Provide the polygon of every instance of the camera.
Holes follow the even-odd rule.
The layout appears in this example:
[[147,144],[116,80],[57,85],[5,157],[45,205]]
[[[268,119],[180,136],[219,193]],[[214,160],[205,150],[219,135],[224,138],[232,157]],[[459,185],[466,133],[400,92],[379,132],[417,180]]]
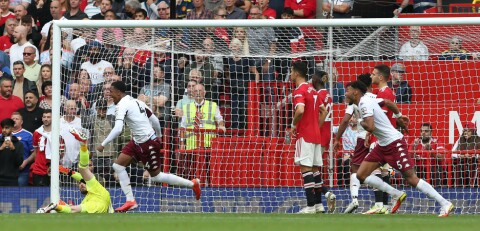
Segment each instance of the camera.
[[8,136],[7,138],[6,136],[4,140],[7,141],[11,141],[11,137]]

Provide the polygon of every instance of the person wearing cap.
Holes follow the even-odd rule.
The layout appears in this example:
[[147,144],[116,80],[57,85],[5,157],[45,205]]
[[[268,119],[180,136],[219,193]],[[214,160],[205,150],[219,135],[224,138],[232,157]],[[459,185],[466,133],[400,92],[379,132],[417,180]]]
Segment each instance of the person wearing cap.
[[[478,153],[475,154],[471,153],[466,154],[462,153],[458,154],[451,154],[454,159],[453,164],[454,177],[456,186],[471,186],[478,185],[478,180],[477,176],[478,170]],[[478,130],[476,124],[472,122],[466,122],[460,137],[455,144],[452,150],[454,151],[475,150],[480,150],[480,138],[478,135]]]
[[440,54],[439,60],[465,60],[469,59],[468,51],[464,49],[463,49],[462,45],[463,39],[458,36],[454,36],[450,39],[449,44],[449,49],[444,51],[441,55]]
[[427,46],[420,40],[421,28],[420,26],[412,26],[411,25],[409,34],[410,36],[410,40],[403,44],[399,52],[399,57],[397,58],[404,60],[428,60],[429,56],[429,52]]
[[397,103],[409,103],[411,102],[412,94],[412,90],[410,86],[406,80],[402,80],[405,73],[405,67],[403,64],[397,63],[393,65],[392,64],[391,70],[392,80],[387,83],[388,87],[392,89],[395,93]]

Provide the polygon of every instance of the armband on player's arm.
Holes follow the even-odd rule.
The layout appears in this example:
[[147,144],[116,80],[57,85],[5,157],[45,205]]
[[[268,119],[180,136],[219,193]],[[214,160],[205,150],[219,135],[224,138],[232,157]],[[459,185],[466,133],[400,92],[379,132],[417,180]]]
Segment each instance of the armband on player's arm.
[[392,115],[396,118],[398,118],[402,117],[402,113],[400,111],[399,113]]
[[123,125],[123,120],[117,120],[116,119],[115,124],[110,133],[107,137],[102,143],[101,145],[104,147],[110,142],[121,134],[124,124]]

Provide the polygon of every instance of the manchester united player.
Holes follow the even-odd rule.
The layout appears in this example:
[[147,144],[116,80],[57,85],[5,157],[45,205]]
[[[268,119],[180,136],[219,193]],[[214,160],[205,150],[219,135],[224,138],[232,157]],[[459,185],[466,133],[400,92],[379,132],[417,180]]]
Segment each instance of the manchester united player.
[[[321,101],[327,112],[327,114],[323,124],[320,128],[320,132],[322,151],[321,149],[322,155],[324,151],[329,149],[331,138],[331,134],[332,108],[333,100],[329,92],[325,87],[328,80],[328,74],[323,71],[317,71],[312,76],[312,84],[316,91],[318,95],[316,100]],[[322,203],[321,196],[322,192],[324,194],[327,200],[328,213],[333,213],[335,209],[336,197],[326,186],[323,186],[323,181],[321,177],[321,171],[317,171],[319,172],[314,172],[315,186],[315,193],[317,200],[317,205]]]
[[[390,76],[390,68],[384,64],[380,64],[375,67],[371,74],[372,82],[373,84],[377,84],[379,89],[377,96],[377,98],[390,100],[395,103],[396,97],[392,89],[388,87],[388,83]],[[366,214],[382,214],[389,210],[387,208],[389,198],[387,193],[383,193],[377,189],[374,189],[375,197],[375,205],[371,209],[366,212]],[[388,171],[388,165],[386,168],[378,169],[373,172],[378,176],[383,179],[386,183],[390,184],[390,175]],[[396,128],[396,119],[393,112],[384,106],[382,109],[386,114],[391,124]]]
[[[367,89],[365,85],[359,81],[348,83],[346,90],[346,98],[359,107],[360,116],[362,120],[360,123],[366,130],[374,135],[378,139],[378,143],[362,162],[357,172],[357,178],[362,182],[379,189],[392,195],[393,200],[391,213],[395,213],[398,209],[403,201],[406,197],[406,193],[398,190],[389,185],[376,176],[370,174],[383,164],[387,163],[396,169],[401,172],[406,182],[431,198],[436,200],[441,206],[439,217],[446,217],[454,209],[454,205],[441,196],[431,185],[423,180],[418,178],[414,169],[414,162],[410,157],[406,143],[402,134],[393,127],[385,114],[375,100],[365,96]],[[404,122],[402,118],[399,123],[400,125]]]
[[132,139],[123,149],[113,165],[113,169],[117,173],[122,190],[125,193],[127,200],[125,204],[115,210],[121,212],[130,210],[138,207],[133,195],[132,189],[130,185],[130,179],[125,169],[130,163],[134,157],[142,162],[149,173],[153,181],[192,188],[195,194],[197,200],[199,200],[201,195],[200,182],[198,178],[191,181],[175,175],[161,172],[160,159],[160,153],[161,145],[158,137],[161,136],[161,130],[158,118],[152,112],[144,103],[126,94],[127,86],[121,81],[111,82],[110,92],[116,107],[115,125],[107,137],[97,149],[98,151],[102,152],[105,146],[114,139],[122,132],[123,126],[125,121],[132,132]]
[[307,71],[307,66],[304,62],[296,61],[292,65],[290,80],[295,83],[296,88],[293,92],[294,115],[291,130],[292,136],[297,137],[294,163],[301,166],[301,171],[304,181],[304,187],[308,206],[304,208],[298,213],[305,214],[320,212],[324,209],[322,204],[318,202],[316,195],[315,186],[316,182],[313,174],[319,172],[319,167],[323,166],[320,128],[326,117],[326,110],[322,102],[318,99],[317,91],[306,81]]

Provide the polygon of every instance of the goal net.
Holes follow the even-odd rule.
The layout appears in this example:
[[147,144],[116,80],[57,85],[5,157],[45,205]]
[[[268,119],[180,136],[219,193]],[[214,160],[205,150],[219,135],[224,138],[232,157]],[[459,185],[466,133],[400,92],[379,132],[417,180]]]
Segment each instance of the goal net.
[[[480,146],[477,129],[479,125],[480,73],[479,53],[480,20],[473,18],[430,18],[420,22],[413,19],[386,19],[381,22],[372,19],[338,20],[322,20],[172,21],[150,21],[140,24],[128,21],[104,22],[59,21],[54,23],[54,48],[62,50],[53,54],[55,96],[62,99],[54,101],[54,122],[72,112],[78,122],[69,124],[89,133],[89,149],[91,153],[91,167],[96,177],[110,191],[113,208],[121,207],[126,199],[111,165],[131,137],[130,129],[126,126],[119,137],[100,153],[95,150],[112,130],[115,116],[115,106],[109,92],[110,83],[120,79],[128,85],[128,94],[145,102],[159,119],[162,127],[161,171],[189,179],[198,178],[202,181],[202,199],[196,202],[192,190],[153,182],[140,161],[135,160],[127,167],[135,199],[139,205],[136,212],[171,212],[294,213],[306,205],[305,192],[300,168],[294,165],[295,137],[290,137],[287,131],[293,118],[292,95],[294,85],[290,80],[291,62],[299,60],[307,63],[309,76],[324,70],[330,77],[327,86],[333,99],[330,119],[334,133],[346,109],[344,86],[362,73],[371,73],[375,65],[386,64],[392,69],[389,84],[396,94],[396,101],[402,113],[410,118],[409,133],[405,135],[418,175],[430,183],[445,197],[456,205],[456,213],[479,213],[479,156],[476,151]],[[351,200],[349,190],[350,158],[353,153],[356,121],[349,124],[351,130],[342,139],[343,150],[335,152],[330,149],[323,154],[322,184],[336,195],[336,213],[342,213]],[[80,204],[82,197],[74,181],[58,173],[57,163],[76,170],[78,159],[78,145],[64,132],[67,128],[57,123],[54,127],[54,140],[60,135],[69,145],[61,158],[56,153],[52,158],[52,201],[60,199],[68,203]],[[397,170],[391,174],[391,185],[408,193],[407,202],[400,208],[401,213],[437,213],[439,206],[406,183]],[[204,115],[203,127],[184,122],[196,107],[194,102],[203,98],[212,103],[210,108],[200,109]],[[362,185],[359,196],[360,206],[357,212],[367,211],[375,202],[373,189]],[[73,100],[76,111],[64,110],[68,103],[64,99]],[[219,129],[219,120],[225,121],[226,133]],[[205,96],[200,93],[196,84],[204,84]],[[223,118],[216,115],[216,107]]]

